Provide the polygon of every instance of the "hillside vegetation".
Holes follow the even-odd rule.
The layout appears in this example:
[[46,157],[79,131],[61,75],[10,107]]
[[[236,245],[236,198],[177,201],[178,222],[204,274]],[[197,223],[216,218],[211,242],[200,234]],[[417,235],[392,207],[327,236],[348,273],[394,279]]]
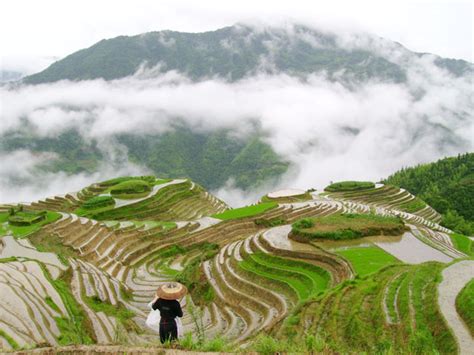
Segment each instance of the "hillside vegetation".
[[[157,175],[165,178],[176,177],[188,177],[209,189],[221,188],[231,177],[238,187],[245,189],[276,179],[288,170],[289,163],[276,154],[268,144],[264,142],[259,134],[245,138],[234,138],[229,130],[222,129],[204,132],[195,132],[188,127],[178,126],[172,130],[162,134],[148,134],[144,135],[122,134],[114,137],[118,144],[116,148],[125,147],[130,161],[145,167]],[[26,127],[21,131],[8,131],[0,138],[0,150],[6,153],[25,149],[46,153],[55,153],[55,158],[50,159],[38,168],[43,171],[56,172],[62,171],[71,174],[95,172],[107,159],[98,147],[99,143],[96,139],[85,140],[77,130],[69,130],[52,137],[38,137]]]
[[471,334],[474,338],[474,278],[466,285],[456,299],[456,307],[461,317],[465,323]]
[[336,240],[361,238],[365,236],[378,235],[401,235],[406,229],[401,218],[364,214],[337,214],[329,216],[301,219],[292,225],[292,237],[300,241],[309,241],[315,239],[332,239]]
[[[25,82],[34,84],[55,81],[63,79],[82,80],[101,78],[108,80],[120,78],[133,74],[144,62],[151,68],[160,62],[165,70],[177,70],[196,80],[215,75],[237,80],[258,70],[263,58],[273,63],[276,71],[285,71],[297,74],[305,74],[324,70],[332,74],[344,69],[354,77],[365,80],[375,76],[397,82],[405,80],[405,73],[401,68],[382,57],[363,49],[347,50],[337,44],[337,38],[333,35],[318,32],[305,26],[295,25],[293,33],[279,28],[268,28],[263,31],[250,26],[237,25],[203,33],[186,33],[171,31],[152,32],[130,37],[123,36],[101,41],[86,49],[80,50],[53,64],[45,70],[24,79]],[[320,46],[313,46],[308,37],[312,37]],[[271,49],[265,42],[274,42]],[[187,58],[194,58],[190,62]],[[371,63],[367,68],[366,63]]]
[[474,235],[474,153],[467,153],[453,157],[441,159],[434,163],[419,165],[415,167],[405,168],[387,178],[384,182],[398,186],[408,190],[422,199],[443,215],[443,225],[464,234],[469,234]]

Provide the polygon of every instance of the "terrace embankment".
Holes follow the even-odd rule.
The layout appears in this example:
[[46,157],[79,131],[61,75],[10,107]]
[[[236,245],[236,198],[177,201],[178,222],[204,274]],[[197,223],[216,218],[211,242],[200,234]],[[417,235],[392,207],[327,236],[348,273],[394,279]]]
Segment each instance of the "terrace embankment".
[[[428,208],[413,210],[419,204],[403,191],[388,186],[372,185],[350,191],[333,191],[323,196],[303,191],[285,191],[269,195],[262,203],[233,210],[197,185],[186,179],[165,180],[152,177],[124,177],[88,186],[79,192],[33,204],[32,209],[61,211],[26,232],[8,222],[9,205],[2,210],[0,230],[7,235],[0,243],[0,278],[4,316],[0,317],[0,342],[2,349],[13,350],[25,347],[95,342],[102,345],[120,343],[148,344],[152,348],[96,347],[57,348],[63,352],[100,351],[163,351],[153,347],[159,339],[145,324],[148,306],[160,284],[173,279],[185,283],[191,291],[190,296],[182,300],[184,330],[204,338],[224,337],[234,344],[250,346],[257,334],[271,334],[271,341],[322,341],[325,348],[335,352],[389,352],[394,350],[412,353],[431,352],[448,353],[457,352],[457,345],[437,306],[436,290],[446,262],[465,257],[471,252],[465,236],[453,236],[450,231],[437,225]],[[314,224],[305,230],[312,235],[302,239],[293,238],[291,225],[300,220],[309,220]],[[411,253],[424,258],[409,260]]]
[[332,199],[350,201],[362,203],[374,207],[382,207],[388,209],[414,214],[418,216],[433,222],[441,222],[441,215],[423,201],[403,189],[394,186],[378,184],[379,185],[367,186],[361,189],[347,190],[343,189],[329,190],[328,194]]

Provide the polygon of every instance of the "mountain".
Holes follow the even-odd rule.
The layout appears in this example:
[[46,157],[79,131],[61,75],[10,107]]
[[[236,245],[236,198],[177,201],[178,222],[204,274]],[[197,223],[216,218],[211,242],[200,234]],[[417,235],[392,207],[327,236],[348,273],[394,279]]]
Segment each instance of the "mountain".
[[12,81],[16,81],[20,79],[24,76],[24,73],[18,71],[4,70],[0,70],[0,83],[10,82]]
[[[260,28],[243,25],[236,25],[204,33],[185,33],[173,31],[150,32],[134,36],[121,36],[101,41],[86,49],[80,50],[53,64],[42,72],[26,77],[23,82],[35,84],[65,80],[86,80],[100,78],[111,80],[125,77],[134,74],[143,64],[150,68],[159,65],[162,72],[175,70],[195,80],[217,76],[233,81],[259,72],[284,73],[304,76],[311,73],[324,72],[335,80],[343,78],[360,81],[376,78],[384,81],[401,82],[406,81],[406,69],[392,58],[382,55],[369,46],[357,48],[340,41],[337,36],[299,25],[288,28]],[[452,60],[438,57],[435,62],[439,66],[458,76],[472,73],[472,64],[462,60]],[[410,52],[398,44],[387,41],[385,44],[408,55],[417,56],[424,55]]]
[[415,167],[404,168],[385,179],[384,183],[392,184],[403,188],[420,197],[445,216],[444,223],[447,227],[465,234],[474,235],[474,153],[468,153],[452,157],[441,159],[434,163],[419,165]]
[[[460,320],[472,331],[474,257],[474,244],[468,237],[454,233],[438,224],[439,214],[419,198],[395,186],[355,181],[334,183],[323,192],[299,190],[262,191],[262,202],[234,210],[190,179],[165,179],[152,176],[123,176],[94,183],[77,191],[27,204],[0,205],[0,269],[2,288],[0,295],[0,352],[33,348],[36,355],[54,352],[82,354],[97,350],[106,354],[135,351],[141,353],[162,353],[156,332],[146,325],[150,302],[160,284],[180,282],[190,291],[182,303],[184,336],[173,348],[198,351],[276,353],[374,353],[396,349],[402,353],[468,353],[470,337]],[[462,303],[454,309],[457,294]]]

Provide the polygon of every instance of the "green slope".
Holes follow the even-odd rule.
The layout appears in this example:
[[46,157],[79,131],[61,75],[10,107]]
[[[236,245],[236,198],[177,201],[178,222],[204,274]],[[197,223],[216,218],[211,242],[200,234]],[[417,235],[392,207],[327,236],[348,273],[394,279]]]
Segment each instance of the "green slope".
[[[147,135],[123,134],[115,137],[115,142],[108,145],[120,150],[120,146],[126,146],[129,160],[147,168],[157,176],[166,177],[187,177],[209,189],[222,187],[229,178],[233,178],[239,188],[248,188],[282,175],[288,169],[288,163],[276,154],[269,145],[265,143],[259,135],[238,139],[232,136],[230,131],[224,129],[204,132],[196,132],[186,127],[181,126],[162,134]],[[108,160],[98,148],[99,142],[95,140],[85,140],[76,130],[70,130],[53,137],[46,138],[35,136],[31,130],[26,128],[21,131],[7,133],[0,137],[0,152],[11,152],[22,149],[27,149],[37,152],[49,152],[56,153],[57,159],[51,159],[40,167],[43,171],[54,172],[63,171],[70,174],[76,174],[82,172],[96,172],[101,163]]]
[[474,153],[466,153],[459,156],[442,159],[436,162],[403,169],[395,173],[386,179],[384,183],[395,185],[406,189],[413,194],[419,197],[439,212],[444,215],[443,224],[447,227],[458,231],[465,234],[474,234]]
[[[331,75],[343,69],[347,70],[347,75],[354,79],[365,80],[375,77],[385,80],[399,82],[405,80],[405,73],[402,68],[375,53],[360,49],[349,50],[339,46],[334,36],[317,32],[304,26],[295,26],[293,33],[280,28],[268,28],[262,31],[246,26],[237,25],[203,33],[184,33],[172,31],[151,32],[130,37],[122,36],[101,41],[88,48],[80,50],[53,64],[45,70],[24,79],[27,83],[37,83],[52,82],[63,79],[82,80],[101,78],[108,80],[120,78],[133,74],[144,62],[150,67],[160,63],[165,70],[177,70],[196,80],[215,75],[235,80],[259,70],[263,59],[271,62],[276,70],[296,74],[306,74],[324,70]],[[313,41],[321,44],[313,46]]]

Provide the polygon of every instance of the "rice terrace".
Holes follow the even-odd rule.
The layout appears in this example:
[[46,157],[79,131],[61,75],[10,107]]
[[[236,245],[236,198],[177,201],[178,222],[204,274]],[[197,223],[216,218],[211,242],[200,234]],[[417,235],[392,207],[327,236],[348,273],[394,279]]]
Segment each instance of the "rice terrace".
[[141,347],[144,353],[154,346],[161,347],[156,334],[145,325],[150,303],[158,286],[172,279],[188,287],[189,293],[182,302],[184,335],[177,344],[167,345],[180,349],[207,351],[225,351],[355,353],[472,353],[474,346],[473,300],[474,254],[473,240],[440,225],[441,215],[421,199],[400,188],[387,184],[355,181],[331,184],[323,190],[284,190],[267,193],[254,205],[233,209],[189,179],[160,179],[153,176],[119,177],[93,184],[75,193],[52,197],[29,204],[0,205],[0,270],[1,295],[0,310],[0,345],[3,352],[36,348],[39,354],[43,348],[91,345],[113,345],[126,352],[127,346]]

